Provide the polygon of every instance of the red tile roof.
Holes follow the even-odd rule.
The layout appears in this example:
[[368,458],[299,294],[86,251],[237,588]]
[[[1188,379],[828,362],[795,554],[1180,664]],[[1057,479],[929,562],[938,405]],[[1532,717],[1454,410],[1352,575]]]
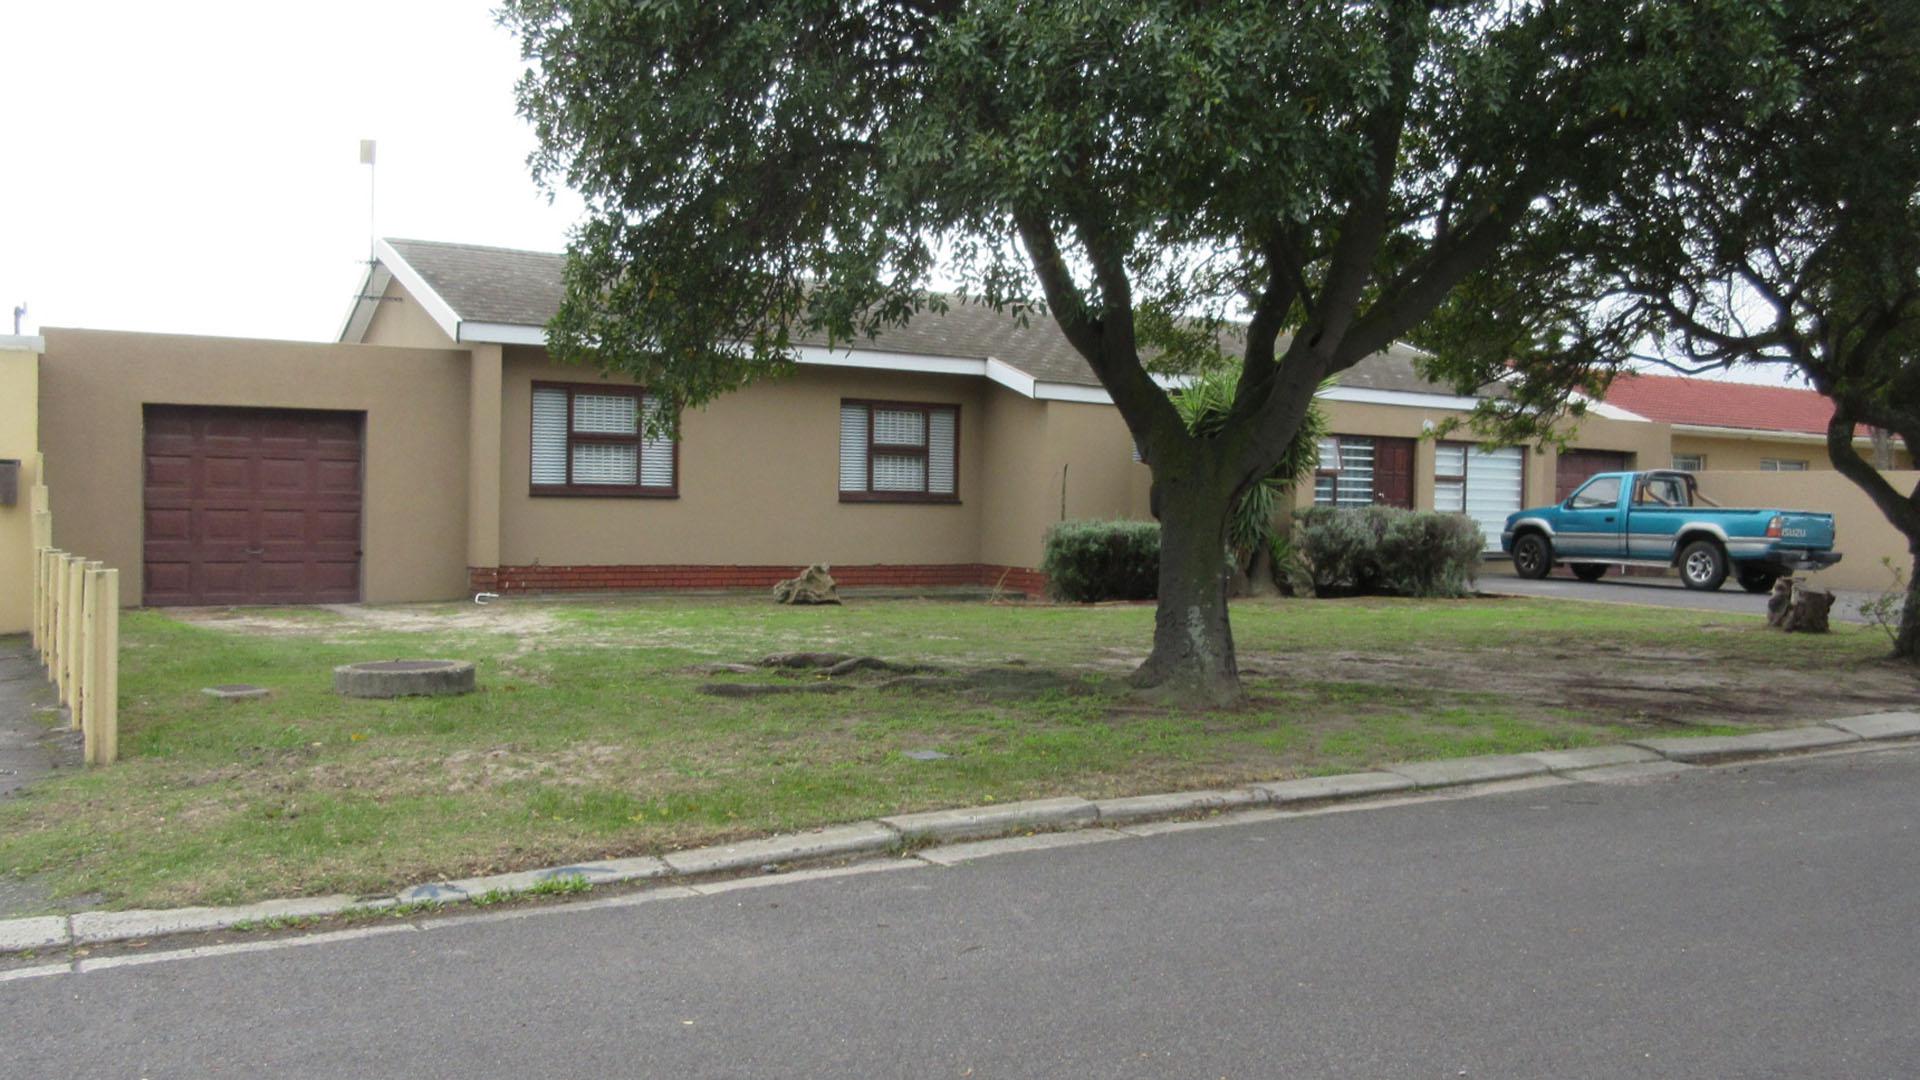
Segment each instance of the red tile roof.
[[1652,420],[1679,425],[1693,425],[1767,431],[1824,434],[1833,413],[1833,403],[1814,390],[1767,386],[1689,377],[1636,374],[1624,374],[1613,382],[1604,398],[1606,403]]

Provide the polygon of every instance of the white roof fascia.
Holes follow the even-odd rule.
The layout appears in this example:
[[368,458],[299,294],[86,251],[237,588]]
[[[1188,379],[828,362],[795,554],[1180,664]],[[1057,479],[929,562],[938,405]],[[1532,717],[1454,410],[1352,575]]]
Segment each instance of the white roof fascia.
[[[1702,436],[1760,441],[1774,440],[1825,444],[1826,435],[1815,433],[1739,428],[1705,425],[1674,423],[1672,427],[1674,432]],[[1872,444],[1871,436],[1855,435],[1855,443]]]
[[1069,402],[1113,405],[1110,394],[1102,387],[1053,382],[1036,382],[1031,396],[1039,400],[1057,400]]
[[338,335],[338,340],[343,343],[362,343],[377,309],[379,300],[392,280],[392,272],[383,264],[376,261],[369,264],[368,272],[360,287],[359,292],[349,310]]
[[477,343],[546,346],[547,339],[544,327],[494,323],[462,322],[458,324],[459,335],[456,340],[462,343]]
[[989,357],[986,362],[986,374],[989,379],[1012,390],[1017,393],[1030,399],[1036,397],[1038,383],[1032,376],[1021,370],[996,358]]
[[809,365],[849,367],[917,373],[989,377],[989,363],[986,359],[922,356],[881,351],[813,346],[798,346],[793,349],[797,363]]
[[1581,398],[1585,403],[1589,414],[1601,418],[1652,423],[1651,419],[1623,408],[1588,398]]
[[420,306],[453,341],[461,342],[461,320],[458,314],[388,242],[381,238],[375,244],[375,258],[384,264]]
[[1337,385],[1315,394],[1318,399],[1325,401],[1461,411],[1471,411],[1479,405],[1480,399],[1471,397],[1403,391],[1343,387]]
[[15,351],[24,351],[39,354],[44,354],[45,350],[44,338],[39,335],[0,335],[0,350]]

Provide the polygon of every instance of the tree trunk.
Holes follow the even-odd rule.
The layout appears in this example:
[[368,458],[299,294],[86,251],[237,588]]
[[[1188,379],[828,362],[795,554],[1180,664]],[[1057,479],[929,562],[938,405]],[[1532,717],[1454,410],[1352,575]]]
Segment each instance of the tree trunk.
[[1179,483],[1155,483],[1154,502],[1161,529],[1158,599],[1152,653],[1132,677],[1132,683],[1183,705],[1232,706],[1244,703],[1229,622],[1228,602],[1231,573],[1225,542],[1233,494],[1220,486],[1183,477]]
[[1893,658],[1913,663],[1920,663],[1920,547],[1914,552],[1914,562],[1907,581],[1907,590],[1899,625],[1894,641]]

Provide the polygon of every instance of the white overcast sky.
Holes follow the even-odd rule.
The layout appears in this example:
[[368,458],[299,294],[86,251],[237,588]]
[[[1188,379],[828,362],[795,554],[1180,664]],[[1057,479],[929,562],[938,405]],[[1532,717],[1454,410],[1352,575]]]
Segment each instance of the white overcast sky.
[[[534,138],[513,107],[513,87],[522,69],[514,38],[494,23],[491,0],[339,0],[325,5],[264,2],[19,0],[5,7],[0,28],[12,93],[0,126],[0,321],[26,302],[25,333],[51,326],[314,340],[334,340],[361,279],[368,250],[368,168],[358,163],[359,139],[378,140],[375,226],[380,235],[560,251],[582,206],[568,194],[548,203],[524,164]],[[1777,383],[1778,373],[1754,371],[1733,378]]]
[[13,305],[28,303],[27,331],[59,326],[322,340],[334,339],[364,270],[368,233],[368,169],[357,162],[360,138],[378,139],[377,227],[382,235],[560,250],[580,208],[571,197],[547,204],[524,165],[534,138],[514,110],[513,87],[521,68],[514,38],[494,23],[489,0],[339,0],[326,4],[23,0],[5,5],[0,25],[10,92],[0,129],[0,333],[10,332]]

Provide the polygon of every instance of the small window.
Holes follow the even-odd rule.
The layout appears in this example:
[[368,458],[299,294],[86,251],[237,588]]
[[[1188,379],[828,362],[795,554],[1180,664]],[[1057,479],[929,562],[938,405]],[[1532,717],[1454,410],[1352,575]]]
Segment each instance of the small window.
[[1690,504],[1687,485],[1681,478],[1673,476],[1659,476],[1643,477],[1637,485],[1634,501],[1635,506],[1684,508]]
[[1439,512],[1452,513],[1464,513],[1466,509],[1466,492],[1468,465],[1468,446],[1460,443],[1439,443],[1435,449],[1435,482],[1434,509]]
[[1706,456],[1702,454],[1673,454],[1672,459],[1672,468],[1679,471],[1690,472],[1700,472],[1706,468]]
[[658,418],[662,400],[641,388],[585,384],[535,383],[532,390],[531,493],[538,495],[585,495],[667,497],[677,496],[677,444],[673,439],[649,437],[645,428]]
[[1760,463],[1760,470],[1765,471],[1788,472],[1808,471],[1809,461],[1802,459],[1791,459],[1763,458]]
[[959,406],[843,400],[841,410],[839,491],[842,501],[957,502]]
[[1574,510],[1597,509],[1612,509],[1618,505],[1621,491],[1621,479],[1616,476],[1595,478],[1574,494],[1569,501],[1569,508]]
[[1369,506],[1374,502],[1374,443],[1371,439],[1346,436],[1333,436],[1319,440],[1315,485],[1315,505],[1347,507]]

